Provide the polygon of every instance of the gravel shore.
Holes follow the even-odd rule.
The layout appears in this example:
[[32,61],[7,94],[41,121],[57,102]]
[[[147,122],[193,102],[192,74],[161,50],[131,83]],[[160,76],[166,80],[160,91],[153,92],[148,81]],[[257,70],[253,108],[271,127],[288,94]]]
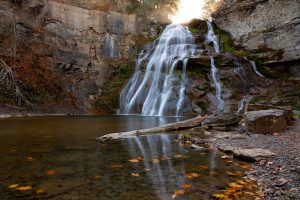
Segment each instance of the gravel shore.
[[207,132],[210,136],[209,139],[204,139],[200,137],[194,136],[191,138],[191,142],[198,145],[205,143],[211,144],[214,148],[218,148],[223,145],[230,146],[235,148],[248,149],[258,148],[268,150],[276,154],[276,156],[266,157],[252,163],[252,170],[247,173],[248,177],[256,181],[264,190],[266,199],[271,200],[300,200],[300,120],[296,120],[288,129],[282,132],[268,135],[258,134],[250,134],[246,132],[242,134],[235,132]]

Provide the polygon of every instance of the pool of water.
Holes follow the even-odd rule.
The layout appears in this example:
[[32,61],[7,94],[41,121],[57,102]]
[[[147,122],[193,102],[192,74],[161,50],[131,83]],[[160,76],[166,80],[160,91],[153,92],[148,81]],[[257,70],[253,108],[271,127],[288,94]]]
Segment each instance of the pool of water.
[[170,135],[164,134],[132,138],[102,143],[93,139],[107,133],[147,128],[182,120],[182,118],[123,116],[80,116],[76,117],[41,117],[0,119],[0,199],[58,199],[67,200],[71,199],[90,200],[96,199],[105,200],[124,200],[193,199],[197,200],[210,199],[211,195],[225,189],[228,183],[240,178],[229,174],[244,170],[238,163],[222,159],[220,154],[214,151],[205,153],[192,150],[187,146],[177,142],[179,135],[175,134]]

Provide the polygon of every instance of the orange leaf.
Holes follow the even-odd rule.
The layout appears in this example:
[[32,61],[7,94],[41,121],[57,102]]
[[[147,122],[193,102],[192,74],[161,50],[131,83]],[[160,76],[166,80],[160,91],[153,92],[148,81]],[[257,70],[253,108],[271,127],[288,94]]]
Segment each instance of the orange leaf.
[[93,177],[96,179],[101,179],[102,177],[103,176],[97,175]]
[[53,175],[57,172],[55,170],[49,169],[51,170],[47,170],[47,175]]
[[129,162],[134,163],[138,163],[141,162],[137,159],[130,159]]
[[177,154],[178,155],[173,156],[176,158],[185,159],[185,158],[189,158],[189,156]]
[[31,190],[33,188],[30,186],[19,186],[21,187],[17,187],[16,190],[23,191]]
[[17,188],[19,185],[20,184],[14,184],[7,186],[11,189]]
[[200,177],[201,175],[197,173],[189,173],[184,176],[189,179],[196,178]]
[[209,167],[205,165],[204,165],[197,166],[201,169],[204,170],[208,170],[209,168]]
[[214,194],[211,196],[215,199],[224,200],[229,200],[231,199],[227,196],[223,194]]
[[242,176],[242,173],[240,171],[232,172],[230,171],[226,171],[227,174],[231,176],[236,176],[234,177]]
[[34,159],[33,158],[29,156],[28,158],[27,156],[27,161],[33,161]]
[[138,173],[131,173],[131,175],[135,177],[139,177],[141,175]]
[[192,184],[184,184],[180,187],[187,189],[192,188]]
[[172,199],[173,199],[180,195],[182,195],[186,192],[183,190],[176,190],[174,194],[172,195]]
[[124,166],[121,164],[114,164],[110,166],[113,168],[122,168]]
[[152,163],[155,164],[159,164],[160,162],[160,160],[156,158],[152,158]]
[[39,194],[45,193],[47,191],[43,190],[45,189],[40,188],[36,189],[36,193]]

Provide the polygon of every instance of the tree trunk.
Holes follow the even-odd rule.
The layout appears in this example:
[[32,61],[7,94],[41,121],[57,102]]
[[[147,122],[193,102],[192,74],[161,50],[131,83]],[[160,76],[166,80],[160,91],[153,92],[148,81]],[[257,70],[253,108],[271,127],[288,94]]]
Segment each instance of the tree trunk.
[[126,132],[115,133],[107,134],[96,139],[103,141],[115,139],[119,139],[124,138],[136,136],[149,134],[160,133],[175,131],[179,130],[183,130],[195,127],[200,126],[202,122],[206,117],[207,116],[203,117],[199,116],[198,117],[184,121],[173,123],[158,127],[151,128],[147,129],[137,130]]

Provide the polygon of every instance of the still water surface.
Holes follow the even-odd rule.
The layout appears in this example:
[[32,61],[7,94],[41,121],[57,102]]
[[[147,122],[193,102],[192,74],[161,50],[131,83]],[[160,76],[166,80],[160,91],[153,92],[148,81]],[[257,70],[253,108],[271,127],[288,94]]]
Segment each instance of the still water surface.
[[[95,199],[104,200],[147,200],[189,199],[193,200],[210,199],[211,194],[218,192],[226,187],[227,183],[237,178],[228,176],[224,171],[244,171],[234,162],[227,162],[216,152],[203,153],[192,150],[187,146],[181,144],[177,141],[179,136],[162,134],[158,135],[139,137],[101,143],[93,139],[107,133],[147,128],[182,120],[182,118],[123,116],[80,116],[76,117],[46,117],[14,118],[0,120],[0,200],[27,199],[60,199],[65,200],[70,199],[91,200]],[[8,188],[15,184],[22,186],[30,186],[33,188],[22,192],[15,188]]]

